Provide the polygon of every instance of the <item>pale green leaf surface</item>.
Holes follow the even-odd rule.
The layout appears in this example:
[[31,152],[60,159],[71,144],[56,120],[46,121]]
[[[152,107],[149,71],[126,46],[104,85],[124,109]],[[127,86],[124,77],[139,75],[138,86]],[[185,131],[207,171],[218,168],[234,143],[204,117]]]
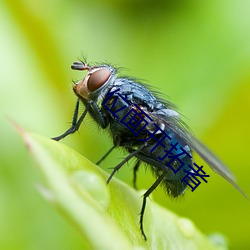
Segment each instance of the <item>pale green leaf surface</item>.
[[108,174],[85,158],[74,150],[58,142],[33,134],[22,131],[21,133],[29,151],[35,160],[45,179],[46,187],[39,187],[39,189],[47,200],[52,202],[75,226],[83,236],[85,244],[84,249],[173,249],[225,249],[225,245],[213,245],[195,226],[189,219],[179,217],[173,213],[161,207],[150,199],[148,199],[144,220],[144,227],[148,240],[144,241],[139,228],[139,214],[141,206],[143,192],[139,192],[118,180],[114,177],[109,185],[106,185]]

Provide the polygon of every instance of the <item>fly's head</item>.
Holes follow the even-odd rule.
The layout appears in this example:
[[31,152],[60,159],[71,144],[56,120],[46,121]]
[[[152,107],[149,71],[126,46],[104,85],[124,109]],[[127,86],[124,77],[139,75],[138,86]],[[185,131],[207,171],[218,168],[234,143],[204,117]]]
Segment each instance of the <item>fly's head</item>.
[[101,94],[106,86],[113,82],[113,78],[114,79],[116,75],[115,70],[114,68],[108,65],[94,66],[89,66],[88,64],[81,62],[74,62],[71,67],[72,69],[77,70],[84,70],[88,71],[86,75],[83,79],[76,83],[73,89],[76,95],[82,99],[82,98],[86,100],[98,98]]

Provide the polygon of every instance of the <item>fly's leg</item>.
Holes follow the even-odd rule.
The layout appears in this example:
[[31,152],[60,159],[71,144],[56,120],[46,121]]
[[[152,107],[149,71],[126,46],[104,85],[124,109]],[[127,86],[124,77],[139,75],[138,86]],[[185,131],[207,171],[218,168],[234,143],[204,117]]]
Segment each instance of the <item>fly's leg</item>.
[[143,228],[143,219],[146,206],[146,201],[147,197],[151,194],[162,181],[166,174],[167,173],[162,173],[164,174],[160,175],[150,188],[144,193],[143,197],[143,201],[141,210],[140,215],[140,229],[142,234],[144,238],[144,240],[147,240],[147,238]]
[[97,104],[97,103],[92,100],[90,100],[89,103],[90,108],[89,111],[95,118],[98,124],[104,129],[106,128],[108,124],[107,119],[103,112],[100,109]]
[[54,140],[58,141],[62,139],[70,134],[71,134],[77,131],[79,128],[83,120],[87,113],[89,108],[88,107],[90,106],[87,106],[85,110],[80,117],[78,121],[77,118],[78,120],[79,104],[79,98],[76,103],[71,127],[64,133],[62,135],[52,138]]
[[136,150],[135,150],[128,155],[123,161],[114,168],[107,181],[107,185],[108,184],[116,172],[127,162],[133,157],[142,149],[147,145],[144,144],[141,146]]
[[95,164],[98,165],[111,153],[116,146],[114,145],[101,159]]
[[139,161],[138,159],[133,169],[133,186],[136,190],[137,189],[136,186],[137,172],[141,163],[140,159]]

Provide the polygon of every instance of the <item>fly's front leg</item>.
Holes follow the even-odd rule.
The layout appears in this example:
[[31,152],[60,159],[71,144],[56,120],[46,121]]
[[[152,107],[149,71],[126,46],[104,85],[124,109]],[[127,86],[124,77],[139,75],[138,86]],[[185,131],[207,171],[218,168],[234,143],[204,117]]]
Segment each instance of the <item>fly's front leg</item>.
[[80,117],[78,121],[77,118],[78,120],[79,104],[80,103],[79,98],[76,103],[71,127],[64,133],[62,135],[52,138],[54,140],[58,141],[62,139],[70,134],[75,133],[79,128],[82,122],[88,111],[89,107],[89,105],[88,104],[85,110]]
[[104,112],[102,112],[98,105],[97,104],[97,103],[92,100],[89,101],[89,107],[90,105],[89,111],[92,116],[100,126],[104,129],[108,126],[108,123],[107,118]]

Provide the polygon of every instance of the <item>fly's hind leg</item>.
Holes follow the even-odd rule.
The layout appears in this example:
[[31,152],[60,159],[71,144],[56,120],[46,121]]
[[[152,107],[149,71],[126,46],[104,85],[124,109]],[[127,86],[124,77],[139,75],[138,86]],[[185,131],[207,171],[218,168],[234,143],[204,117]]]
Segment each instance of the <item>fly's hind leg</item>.
[[147,240],[146,234],[145,234],[143,226],[143,222],[144,214],[146,206],[146,200],[148,197],[156,188],[162,181],[164,178],[166,174],[167,173],[162,173],[164,174],[160,175],[150,188],[144,193],[143,197],[143,201],[141,210],[140,215],[140,229],[142,234],[144,238],[144,240]]
[[135,166],[134,164],[133,173],[133,186],[136,190],[137,189],[136,184],[137,176],[137,172],[140,166],[141,162],[140,160],[137,160]]

